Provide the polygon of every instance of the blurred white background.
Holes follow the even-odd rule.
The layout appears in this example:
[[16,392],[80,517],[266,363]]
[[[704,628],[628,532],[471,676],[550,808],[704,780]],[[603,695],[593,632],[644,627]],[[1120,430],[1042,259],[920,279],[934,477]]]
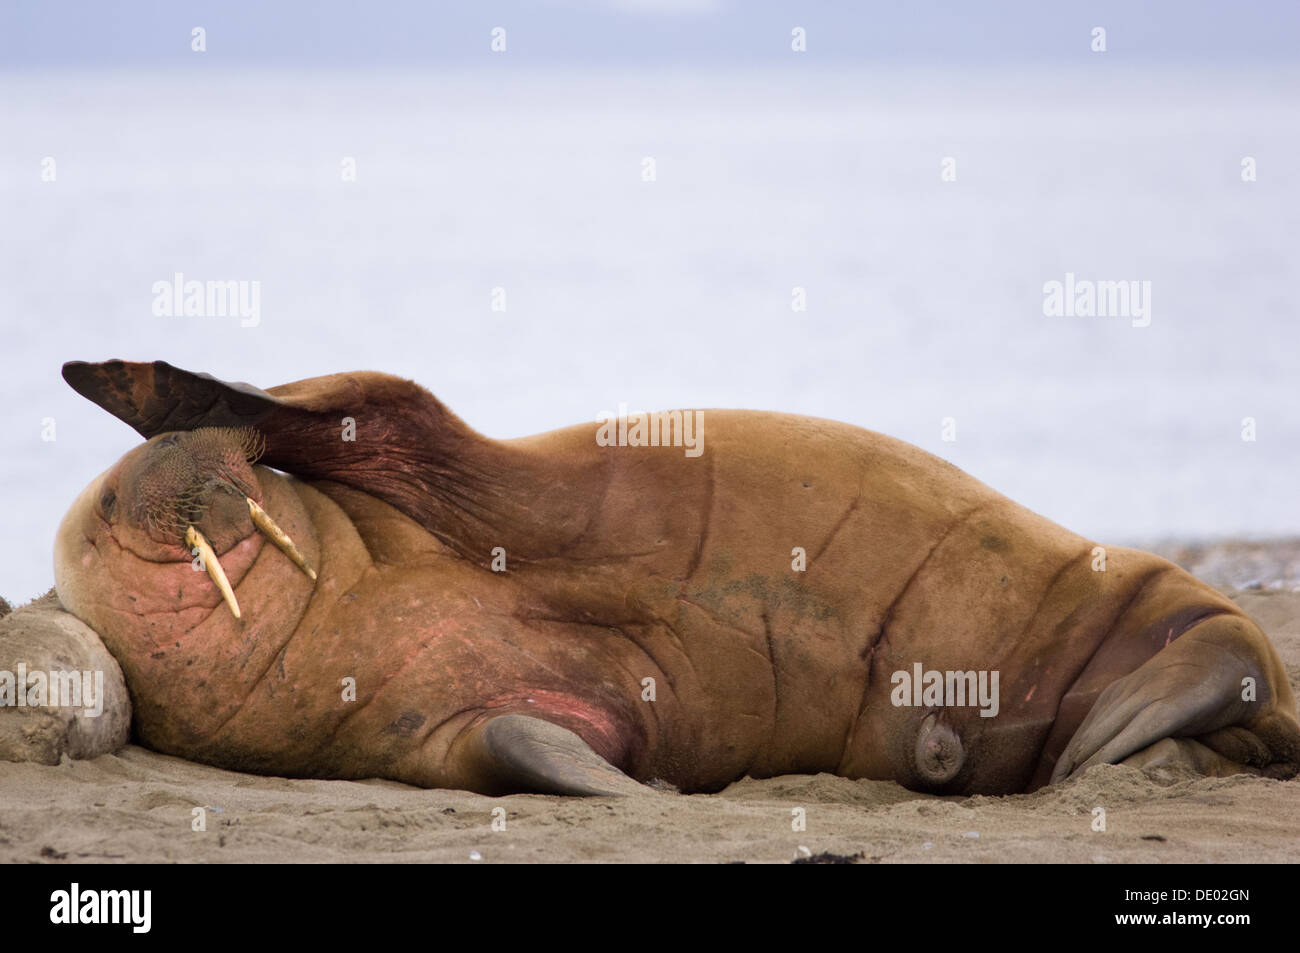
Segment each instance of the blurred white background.
[[[1025,505],[1089,537],[1112,542],[1300,533],[1300,505],[1291,487],[1300,461],[1297,237],[1300,233],[1300,85],[1294,8],[1256,4],[1225,27],[1198,4],[1034,10],[1014,2],[989,5],[982,35],[947,4],[920,4],[871,16],[784,4],[646,3],[490,4],[412,39],[417,8],[287,4],[275,14],[248,6],[133,5],[124,24],[80,3],[71,22],[27,2],[8,10],[0,76],[0,463],[0,594],[22,601],[50,587],[52,536],[77,491],[139,440],[130,429],[72,392],[58,376],[64,360],[155,359],[264,387],[339,370],[376,369],[417,379],[481,432],[507,438],[581,422],[614,407],[751,407],[835,418],[904,438],[949,460]],[[1082,279],[1151,281],[1151,326],[1119,318],[1045,318],[1042,285],[1072,272]],[[261,281],[261,319],[154,317],[152,285],[178,271],[188,279]],[[190,27],[207,21],[207,53],[190,51]],[[1108,25],[1108,52],[1088,50],[1094,23]],[[807,25],[808,52],[790,51],[790,28]],[[490,53],[490,29],[507,26],[507,52]],[[1242,182],[1242,157],[1255,157],[1259,181]],[[807,311],[791,311],[793,287],[806,287]],[[957,181],[940,181],[943,157],[956,159]],[[1257,419],[1258,440],[1242,441],[1242,418]],[[56,159],[57,181],[40,181],[45,156]],[[356,158],[356,182],[341,180],[343,157]],[[507,311],[491,311],[493,287],[505,288]],[[941,440],[942,418],[955,417],[957,440]],[[654,157],[658,180],[642,181],[642,158]],[[42,440],[43,419],[55,419],[57,440]]]

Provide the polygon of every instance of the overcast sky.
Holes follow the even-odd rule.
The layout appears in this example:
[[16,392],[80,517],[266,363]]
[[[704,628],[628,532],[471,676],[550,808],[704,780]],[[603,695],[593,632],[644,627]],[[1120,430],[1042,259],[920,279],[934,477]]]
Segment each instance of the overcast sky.
[[349,67],[466,67],[486,62],[492,28],[506,28],[508,57],[494,57],[493,66],[663,64],[719,67],[764,64],[790,55],[790,30],[797,25],[807,29],[807,65],[867,65],[882,61],[925,64],[1060,64],[1086,59],[1091,28],[1106,27],[1109,56],[1137,65],[1293,63],[1300,48],[1300,3],[1295,0],[984,0],[883,0],[879,2],[796,2],[772,0],[479,0],[452,3],[327,0],[137,0],[4,0],[0,5],[0,69],[168,67],[190,58],[190,30],[199,25],[207,31],[206,66]]

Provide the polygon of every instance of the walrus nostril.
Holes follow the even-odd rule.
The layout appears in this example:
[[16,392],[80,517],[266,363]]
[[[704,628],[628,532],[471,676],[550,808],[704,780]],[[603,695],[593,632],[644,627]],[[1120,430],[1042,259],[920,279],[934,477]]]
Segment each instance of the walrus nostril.
[[111,520],[116,509],[117,496],[114,490],[110,489],[106,489],[101,496],[99,505],[101,514],[105,520]]
[[915,747],[915,767],[922,780],[928,784],[940,785],[952,780],[959,772],[965,761],[965,750],[958,735],[948,725],[940,723],[938,713],[930,712],[923,721],[917,735]]

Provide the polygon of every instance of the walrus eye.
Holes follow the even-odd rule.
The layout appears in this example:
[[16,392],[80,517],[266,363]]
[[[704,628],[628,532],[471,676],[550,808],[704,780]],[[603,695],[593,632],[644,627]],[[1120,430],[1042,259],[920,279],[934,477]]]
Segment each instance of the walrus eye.
[[111,519],[115,510],[117,498],[115,492],[111,489],[106,489],[102,495],[99,503],[101,512],[105,519]]

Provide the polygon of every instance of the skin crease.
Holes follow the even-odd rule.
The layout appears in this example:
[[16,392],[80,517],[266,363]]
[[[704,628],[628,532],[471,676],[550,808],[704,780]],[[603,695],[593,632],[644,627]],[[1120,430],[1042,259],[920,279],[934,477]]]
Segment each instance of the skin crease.
[[[1299,758],[1294,702],[1281,663],[1259,629],[1227,599],[1164,560],[1129,549],[1107,548],[1105,572],[1093,571],[1093,544],[1024,509],[943,461],[891,438],[833,422],[768,413],[706,411],[705,454],[689,459],[680,448],[600,447],[591,424],[506,443],[458,433],[455,451],[479,476],[458,488],[457,508],[437,534],[375,496],[332,480],[301,480],[261,467],[248,467],[248,486],[320,574],[314,584],[254,529],[245,510],[222,499],[196,524],[217,550],[244,614],[237,622],[179,541],[159,539],[129,520],[133,489],[165,435],[136,448],[83,493],[65,519],[56,544],[56,583],[63,605],[96,630],[122,665],[136,705],[136,735],[156,750],[235,769],[308,777],[385,777],[431,787],[493,789],[457,745],[466,732],[496,714],[529,714],[573,730],[601,756],[637,780],[663,779],[686,791],[714,791],[741,777],[825,771],[950,793],[1006,793],[1043,785],[1100,693],[1170,645],[1229,644],[1254,664],[1260,698],[1231,722],[1255,732],[1279,760]],[[932,708],[891,705],[891,675],[918,662],[927,669],[1000,671],[1000,714],[983,719],[975,707],[941,709],[937,724],[965,751],[956,774],[937,783],[916,767],[917,737]],[[489,569],[496,546],[505,549],[507,572]],[[791,569],[793,547],[807,551],[806,572]],[[356,678],[356,702],[341,699],[345,677]],[[114,517],[100,510],[107,489],[116,494]],[[641,700],[646,678],[654,678],[655,701]]]

